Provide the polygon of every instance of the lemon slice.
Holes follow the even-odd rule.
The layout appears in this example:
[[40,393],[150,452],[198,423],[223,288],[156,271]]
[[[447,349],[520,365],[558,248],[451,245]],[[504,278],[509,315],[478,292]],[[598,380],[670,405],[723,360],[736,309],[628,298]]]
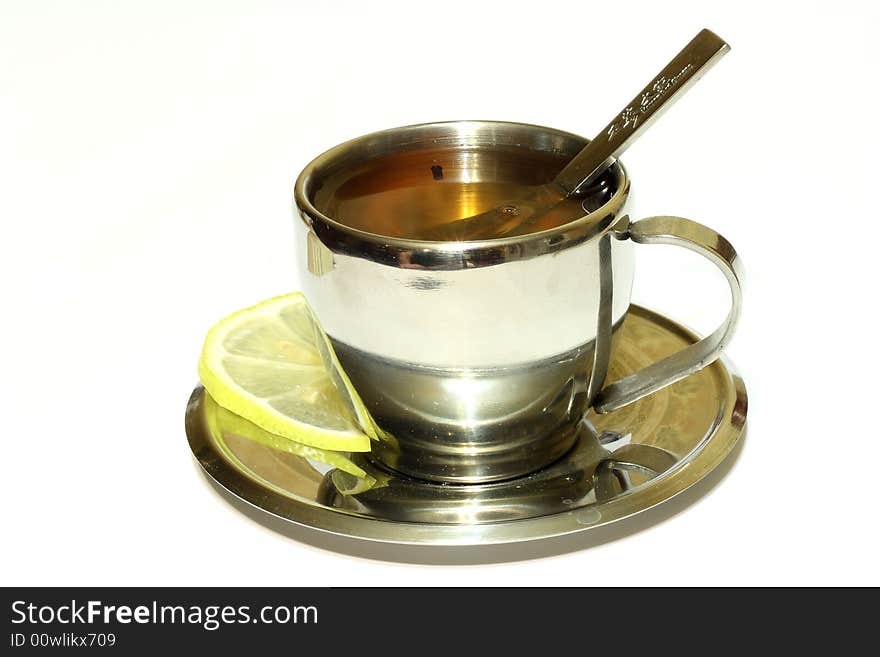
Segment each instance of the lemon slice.
[[302,293],[296,293],[273,298],[235,313],[217,323],[207,334],[199,364],[199,375],[203,385],[218,404],[272,434],[319,449],[360,452],[370,451],[370,439],[377,439],[377,427],[338,361],[330,342]]
[[348,474],[345,476],[354,475],[353,481],[370,480],[367,474],[342,453],[313,447],[270,433],[253,423],[221,406],[208,394],[204,399],[206,420],[212,434],[225,443],[232,436],[238,436],[266,446],[275,450],[322,462]]

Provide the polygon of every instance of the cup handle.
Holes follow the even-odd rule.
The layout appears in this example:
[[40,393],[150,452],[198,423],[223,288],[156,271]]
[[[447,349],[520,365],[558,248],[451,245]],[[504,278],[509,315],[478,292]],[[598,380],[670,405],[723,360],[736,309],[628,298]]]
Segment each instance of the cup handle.
[[730,286],[731,298],[731,307],[726,319],[714,332],[693,344],[603,388],[594,400],[593,407],[598,413],[606,413],[620,408],[688,376],[702,369],[717,359],[732,337],[740,315],[742,302],[741,283],[743,276],[742,266],[734,248],[725,238],[713,230],[696,222],[683,218],[671,216],[655,216],[630,224],[622,237],[628,237],[638,244],[668,244],[680,246],[700,254],[715,264],[724,274]]

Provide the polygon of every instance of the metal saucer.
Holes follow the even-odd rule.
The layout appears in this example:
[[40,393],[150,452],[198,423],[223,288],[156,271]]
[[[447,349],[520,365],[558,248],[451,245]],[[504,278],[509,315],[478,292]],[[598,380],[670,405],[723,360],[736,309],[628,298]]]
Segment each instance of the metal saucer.
[[[677,383],[617,411],[601,415],[590,412],[577,428],[579,438],[574,448],[555,464],[525,477],[484,485],[430,483],[411,479],[377,465],[362,457],[359,463],[371,477],[366,481],[234,434],[214,435],[209,428],[204,388],[195,388],[186,410],[186,432],[192,452],[205,472],[230,493],[262,511],[292,523],[351,538],[405,545],[488,545],[536,540],[593,530],[656,506],[694,485],[723,461],[743,433],[748,401],[743,381],[723,359]],[[623,325],[608,379],[612,381],[698,340],[695,334],[657,313],[633,305]]]

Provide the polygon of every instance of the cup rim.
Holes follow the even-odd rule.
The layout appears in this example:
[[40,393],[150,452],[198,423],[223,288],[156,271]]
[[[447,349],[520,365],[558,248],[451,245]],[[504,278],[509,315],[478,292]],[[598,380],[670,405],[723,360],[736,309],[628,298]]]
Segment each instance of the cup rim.
[[[627,172],[618,159],[612,166],[618,184],[611,197],[599,208],[580,218],[556,227],[524,235],[483,240],[455,241],[435,241],[393,237],[350,227],[320,212],[311,201],[309,189],[319,169],[331,166],[357,150],[374,143],[398,139],[405,145],[415,143],[406,139],[424,132],[450,130],[460,134],[476,133],[482,130],[520,130],[540,132],[547,136],[581,143],[581,148],[590,141],[579,135],[553,128],[526,123],[488,120],[457,120],[423,123],[397,127],[371,133],[338,144],[313,159],[300,173],[294,186],[294,203],[300,217],[324,245],[333,251],[399,267],[435,270],[473,268],[534,257],[562,250],[604,234],[616,224],[629,193],[630,181]],[[480,147],[479,141],[473,140],[472,145]]]

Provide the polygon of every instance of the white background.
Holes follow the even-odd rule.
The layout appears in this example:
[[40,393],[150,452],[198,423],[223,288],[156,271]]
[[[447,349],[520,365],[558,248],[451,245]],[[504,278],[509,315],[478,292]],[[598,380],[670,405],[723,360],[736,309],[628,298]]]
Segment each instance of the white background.
[[[709,3],[704,1],[355,3],[327,2],[2,2],[0,6],[0,194],[2,301],[2,550],[0,581],[9,584],[184,585],[878,584],[878,451],[877,222],[878,4],[869,2]],[[343,140],[385,127],[456,118],[493,118],[543,124],[592,136],[703,26],[728,39],[733,50],[623,157],[634,180],[635,217],[671,212],[706,222],[734,242],[747,267],[744,316],[729,353],[747,382],[750,400],[747,438],[725,479],[684,509],[635,533],[569,554],[476,566],[397,563],[332,551],[281,535],[239,513],[210,487],[192,458],[183,433],[183,415],[204,333],[218,318],[263,298],[296,289],[290,195],[296,174],[313,156]],[[723,279],[697,257],[656,246],[641,249],[634,300],[706,332],[725,314]]]

